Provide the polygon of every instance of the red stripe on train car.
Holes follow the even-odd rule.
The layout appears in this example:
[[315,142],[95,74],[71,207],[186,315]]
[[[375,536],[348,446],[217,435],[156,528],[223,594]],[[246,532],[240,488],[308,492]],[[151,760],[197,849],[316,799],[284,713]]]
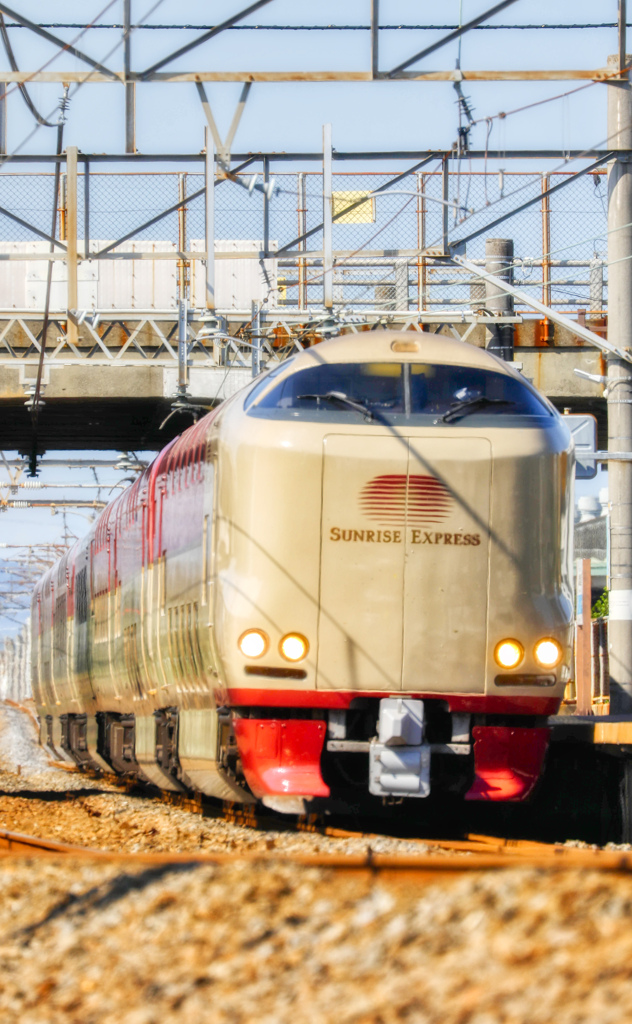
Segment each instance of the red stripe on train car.
[[229,688],[224,691],[216,690],[215,699],[219,705],[226,703],[230,706],[281,707],[305,707],[337,709],[348,708],[354,699],[365,698],[403,697],[417,699],[445,701],[451,711],[478,714],[523,714],[545,716],[556,714],[562,698],[522,695],[503,696],[480,694],[424,693],[402,691],[329,691],[240,688]]

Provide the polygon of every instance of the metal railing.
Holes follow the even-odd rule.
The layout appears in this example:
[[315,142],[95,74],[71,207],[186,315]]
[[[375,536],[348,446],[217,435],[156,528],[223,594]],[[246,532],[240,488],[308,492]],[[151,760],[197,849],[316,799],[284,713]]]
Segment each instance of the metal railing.
[[[471,160],[467,170],[446,154],[430,154],[413,164],[393,161],[391,170],[341,170],[325,156],[323,169],[276,170],[268,157],[248,157],[229,176],[217,170],[211,154],[189,159],[186,171],[94,171],[92,158],[67,150],[58,194],[53,196],[53,174],[13,169],[0,173],[0,265],[5,299],[0,311],[0,359],[26,359],[39,353],[47,261],[54,261],[51,308],[54,335],[47,361],[95,359],[120,362],[148,359],[177,362],[178,302],[187,299],[192,362],[248,366],[253,339],[268,347],[271,359],[299,346],[306,322],[327,337],[327,319],[424,323],[438,316],[444,323],[472,316],[480,321],[495,313],[486,306],[485,283],[451,262],[450,253],[466,250],[471,263],[484,267],[486,229],[514,241],[513,281],[521,290],[555,308],[602,321],[607,308],[606,219],[606,173],[601,165],[579,172],[488,171],[484,160]],[[50,253],[49,223],[53,200],[59,204],[59,234]],[[532,315],[518,304],[514,314]],[[205,184],[212,179],[214,186],[209,197]]]

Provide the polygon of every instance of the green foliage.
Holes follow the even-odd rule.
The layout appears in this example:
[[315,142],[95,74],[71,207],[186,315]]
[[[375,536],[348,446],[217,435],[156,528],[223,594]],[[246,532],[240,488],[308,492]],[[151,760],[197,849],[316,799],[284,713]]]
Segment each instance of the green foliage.
[[607,617],[609,612],[609,593],[607,589],[604,589],[602,593],[592,606],[591,617],[596,618]]

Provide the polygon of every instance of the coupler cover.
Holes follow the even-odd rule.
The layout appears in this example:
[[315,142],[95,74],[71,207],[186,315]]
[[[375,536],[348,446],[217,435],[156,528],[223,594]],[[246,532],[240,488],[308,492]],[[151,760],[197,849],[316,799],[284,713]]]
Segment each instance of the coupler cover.
[[373,796],[426,797],[430,794],[430,746],[422,744],[424,719],[423,701],[400,698],[381,699],[378,733],[378,738],[371,742],[369,753],[369,791]]

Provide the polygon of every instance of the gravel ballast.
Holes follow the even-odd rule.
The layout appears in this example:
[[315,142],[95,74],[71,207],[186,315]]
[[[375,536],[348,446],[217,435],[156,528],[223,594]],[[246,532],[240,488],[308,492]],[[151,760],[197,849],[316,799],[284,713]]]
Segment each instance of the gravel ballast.
[[[510,866],[502,870],[392,876],[292,864],[291,853],[389,853],[436,852],[432,844],[389,838],[339,838],[278,830],[259,831],[191,813],[51,765],[38,744],[32,722],[21,710],[0,706],[0,827],[105,850],[136,852],[196,851],[230,853],[235,859],[227,863],[154,864],[55,857],[0,857],[0,1021],[4,1024],[389,1024],[594,1024],[632,1022],[632,876],[578,869],[552,870]],[[260,851],[274,860],[239,859]]]
[[427,1024],[551,1024],[613,1024],[632,1019],[632,879],[574,870],[557,873],[521,868],[456,876],[452,881],[382,883],[367,876],[276,862],[130,868],[85,861],[0,861],[3,900],[0,904],[0,1020],[26,1024],[61,1021],[76,1024],[251,1024],[314,1024],[412,1021]]

